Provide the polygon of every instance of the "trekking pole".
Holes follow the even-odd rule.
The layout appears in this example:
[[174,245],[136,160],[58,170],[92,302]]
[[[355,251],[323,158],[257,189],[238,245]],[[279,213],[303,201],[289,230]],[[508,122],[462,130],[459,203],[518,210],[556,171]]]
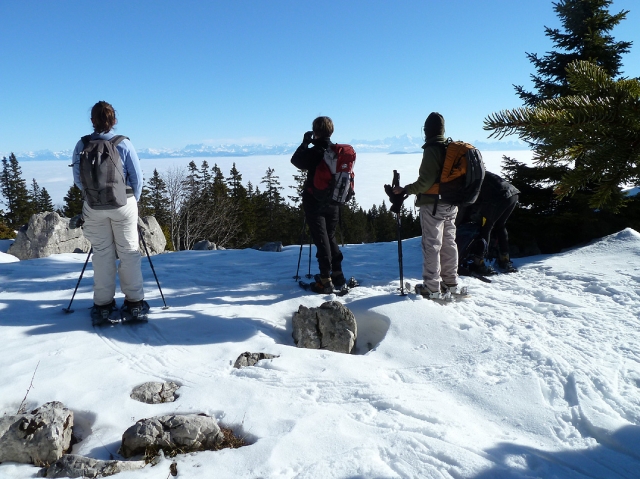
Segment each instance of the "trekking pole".
[[160,284],[153,265],[151,260],[144,236],[140,225],[138,223],[138,229],[140,238],[142,242],[151,268],[161,295],[164,304],[163,311],[169,308],[166,303]]
[[306,225],[306,216],[304,216],[303,219],[303,224],[302,229],[299,236],[300,246],[299,256],[298,261],[297,267],[296,274],[294,277],[295,280],[299,280],[301,278],[299,275],[299,271],[301,260],[301,256],[304,242],[303,239],[304,230]]
[[311,271],[311,253],[312,247],[311,234],[309,237],[309,251],[308,274],[305,276],[309,279],[310,278],[312,278]]
[[67,308],[63,308],[64,313],[72,313],[75,311],[70,309],[76,293],[84,273],[88,263],[90,257],[92,253],[92,246],[89,251],[85,262],[83,267],[79,278],[76,285],[71,299],[69,304]]
[[[403,259],[402,244],[401,221],[401,207],[396,214],[397,230],[398,252],[399,271],[400,279],[400,288],[402,296],[406,295],[404,290],[403,269]],[[394,170],[393,177],[392,188],[399,187],[400,185],[400,176],[396,169]]]

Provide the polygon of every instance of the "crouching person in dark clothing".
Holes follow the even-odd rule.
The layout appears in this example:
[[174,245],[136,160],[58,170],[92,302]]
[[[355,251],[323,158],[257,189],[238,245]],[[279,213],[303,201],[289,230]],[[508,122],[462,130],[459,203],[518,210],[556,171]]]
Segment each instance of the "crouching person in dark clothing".
[[487,171],[482,186],[480,194],[474,205],[464,209],[459,216],[460,224],[476,218],[481,225],[479,236],[474,242],[470,252],[473,256],[473,262],[470,268],[481,275],[495,274],[495,270],[485,264],[485,259],[492,234],[496,237],[498,246],[499,256],[496,264],[504,273],[518,272],[510,260],[508,234],[506,227],[506,223],[518,203],[520,191],[508,182],[496,174]]
[[335,288],[341,288],[346,282],[342,269],[343,256],[336,240],[335,235],[340,213],[338,204],[333,204],[329,201],[316,199],[314,195],[314,177],[317,167],[324,159],[325,151],[332,145],[330,138],[334,130],[333,122],[329,117],[323,116],[315,119],[312,124],[312,130],[304,134],[303,142],[294,153],[290,162],[299,169],[308,171],[302,195],[302,204],[308,226],[315,245],[317,249],[317,256],[320,272],[319,280],[311,286],[311,290],[320,294],[328,294],[333,292]]

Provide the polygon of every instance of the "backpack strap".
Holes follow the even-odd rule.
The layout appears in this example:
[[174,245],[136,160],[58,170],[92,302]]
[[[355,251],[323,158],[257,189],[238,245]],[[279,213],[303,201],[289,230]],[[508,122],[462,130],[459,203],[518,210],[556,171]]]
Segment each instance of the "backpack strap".
[[91,136],[92,135],[86,135],[80,138],[83,143],[83,146],[85,149],[90,140]]
[[129,138],[125,136],[121,135],[116,135],[109,140],[115,147],[125,139],[129,140]]

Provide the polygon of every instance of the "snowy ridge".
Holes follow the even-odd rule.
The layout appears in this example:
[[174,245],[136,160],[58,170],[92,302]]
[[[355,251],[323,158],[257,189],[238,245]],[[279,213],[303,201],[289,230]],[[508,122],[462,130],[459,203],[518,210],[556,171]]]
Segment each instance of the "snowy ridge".
[[[86,256],[71,254],[1,265],[0,270],[0,324],[4,354],[0,355],[0,413],[14,414],[40,360],[27,406],[58,399],[75,412],[80,440],[72,452],[102,459],[116,454],[122,432],[137,419],[163,414],[195,412],[209,413],[252,443],[244,448],[177,456],[179,478],[511,478],[534,477],[591,478],[638,478],[640,461],[640,234],[629,229],[563,254],[516,259],[519,274],[496,276],[492,285],[466,278],[472,297],[445,306],[415,296],[398,296],[397,246],[394,242],[345,246],[344,272],[358,278],[362,285],[340,299],[356,316],[359,330],[356,354],[348,355],[296,348],[291,337],[291,316],[300,304],[314,307],[333,297],[305,294],[293,280],[300,247],[292,246],[277,254],[251,250],[191,251],[156,256],[152,259],[170,309],[164,311],[148,262],[144,259],[145,292],[153,309],[147,326],[92,329],[87,309],[91,304],[91,264],[87,270],[70,315],[63,315]],[[140,404],[128,398],[132,387],[149,380],[171,380],[181,384],[178,402],[156,405]],[[404,241],[405,279],[415,283],[421,276],[420,238]],[[230,366],[243,351],[273,353],[281,356],[238,371]],[[33,478],[33,466],[0,463],[0,477]],[[168,476],[168,459],[154,468],[118,475],[124,479]],[[304,247],[302,272],[306,272],[308,250]]]
[[[248,156],[267,155],[291,155],[299,145],[297,142],[277,145],[251,144],[242,145],[234,144],[212,146],[203,144],[194,144],[188,145],[181,149],[155,148],[144,148],[137,150],[140,159],[163,158],[210,157]],[[411,153],[422,152],[423,139],[406,135],[402,135],[379,140],[353,140],[349,142],[359,153]],[[70,160],[73,150],[69,149],[56,152],[45,150],[16,153],[18,161]],[[528,146],[521,142],[515,141],[485,142],[477,141],[473,145],[482,150],[492,151],[507,150],[529,150]],[[8,153],[0,155],[8,157]],[[338,139],[334,141],[344,142]]]

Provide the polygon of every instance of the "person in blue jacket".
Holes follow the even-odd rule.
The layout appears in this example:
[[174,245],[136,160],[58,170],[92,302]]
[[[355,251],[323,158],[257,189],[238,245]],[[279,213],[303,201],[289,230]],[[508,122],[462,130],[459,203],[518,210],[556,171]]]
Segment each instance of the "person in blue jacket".
[[[94,289],[91,317],[94,322],[119,319],[123,317],[145,320],[150,307],[144,299],[143,280],[141,268],[141,257],[138,244],[138,202],[142,193],[143,177],[138,156],[135,149],[129,140],[125,138],[116,147],[119,154],[126,183],[126,204],[120,207],[92,208],[87,201],[85,192],[83,192],[83,228],[85,237],[90,241],[93,249]],[[113,129],[117,122],[116,112],[111,104],[101,100],[91,108],[91,120],[94,130],[89,139],[112,139],[115,135]],[[83,185],[81,175],[80,158],[85,146],[84,141],[80,140],[75,146],[73,154],[73,172],[75,185],[83,191]],[[123,307],[119,310],[115,300],[116,280],[116,273],[119,277],[121,289],[125,296]],[[116,254],[120,262],[116,266]]]

